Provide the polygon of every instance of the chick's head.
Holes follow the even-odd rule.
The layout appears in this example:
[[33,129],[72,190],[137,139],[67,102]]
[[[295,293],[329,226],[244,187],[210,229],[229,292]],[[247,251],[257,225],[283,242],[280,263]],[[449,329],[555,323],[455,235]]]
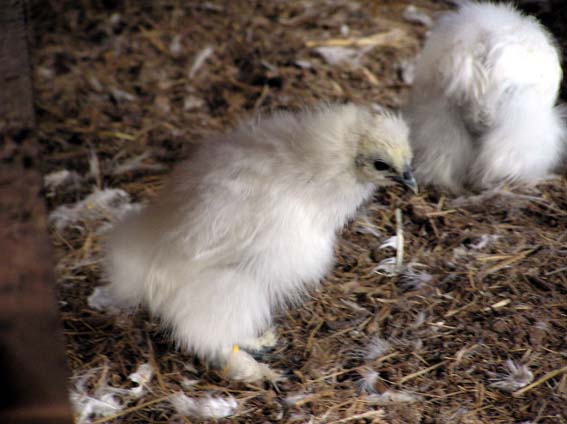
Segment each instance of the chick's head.
[[417,185],[411,170],[412,153],[409,141],[409,128],[401,117],[391,114],[380,114],[369,117],[365,120],[364,124],[360,126],[361,130],[357,135],[358,139],[356,148],[355,167],[356,175],[360,182],[376,184],[378,186],[389,186],[397,183],[405,185],[415,193],[417,192]]

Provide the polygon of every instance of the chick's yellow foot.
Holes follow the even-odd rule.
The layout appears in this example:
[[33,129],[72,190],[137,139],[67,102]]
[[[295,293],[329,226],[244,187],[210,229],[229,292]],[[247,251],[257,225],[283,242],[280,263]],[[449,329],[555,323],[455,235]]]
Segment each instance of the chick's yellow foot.
[[231,352],[228,357],[223,372],[224,376],[230,380],[246,382],[249,383],[261,381],[268,381],[274,383],[281,380],[282,376],[278,372],[271,369],[268,365],[258,362],[248,353],[240,349],[238,345],[234,345]]

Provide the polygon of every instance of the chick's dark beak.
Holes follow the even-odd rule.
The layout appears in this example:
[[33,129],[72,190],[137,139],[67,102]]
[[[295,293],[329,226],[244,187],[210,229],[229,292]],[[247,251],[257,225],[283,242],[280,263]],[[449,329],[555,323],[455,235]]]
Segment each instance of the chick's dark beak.
[[408,188],[411,189],[414,194],[418,194],[418,186],[416,181],[409,166],[405,166],[403,172],[401,176],[394,177],[394,180],[399,183],[402,184]]

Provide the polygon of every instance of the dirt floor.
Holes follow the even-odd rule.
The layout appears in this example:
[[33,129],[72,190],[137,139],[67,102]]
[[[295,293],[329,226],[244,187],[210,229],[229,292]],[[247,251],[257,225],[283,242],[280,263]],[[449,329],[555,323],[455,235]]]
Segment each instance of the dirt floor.
[[[158,191],[169,168],[184,155],[189,145],[207,134],[224,129],[259,110],[295,108],[325,100],[347,100],[396,108],[404,103],[411,80],[411,62],[422,43],[431,17],[450,5],[439,1],[194,1],[138,2],[132,1],[86,0],[79,2],[40,2],[34,11],[35,47],[33,59],[39,134],[46,149],[44,167],[57,263],[58,292],[70,366],[73,371],[72,392],[79,422],[186,423],[227,415],[226,422],[259,423],[567,423],[567,183],[563,177],[547,182],[531,192],[453,200],[424,189],[417,197],[395,190],[377,193],[375,200],[344,233],[337,248],[337,266],[305,305],[280,316],[277,325],[279,344],[262,359],[289,376],[276,387],[230,383],[172,345],[168,337],[143,311],[132,316],[99,309],[92,290],[105,283],[100,274],[100,254],[105,228],[124,211],[148,200]],[[402,209],[406,267],[401,274],[390,273],[388,260],[396,251],[382,244],[396,233],[395,208]]]

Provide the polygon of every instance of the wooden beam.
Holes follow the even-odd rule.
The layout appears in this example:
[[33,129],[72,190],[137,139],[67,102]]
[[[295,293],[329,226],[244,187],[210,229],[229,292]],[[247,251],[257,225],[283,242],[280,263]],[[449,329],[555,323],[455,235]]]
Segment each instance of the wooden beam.
[[7,128],[30,128],[34,126],[34,114],[29,59],[27,44],[27,22],[25,18],[23,0],[0,0],[0,126],[0,130]]
[[33,101],[27,41],[28,33],[23,0],[0,0],[0,381],[0,423],[73,423],[68,394],[68,374],[53,286],[54,278],[44,203],[41,196],[42,180],[37,165],[41,159],[41,152],[34,133]]

